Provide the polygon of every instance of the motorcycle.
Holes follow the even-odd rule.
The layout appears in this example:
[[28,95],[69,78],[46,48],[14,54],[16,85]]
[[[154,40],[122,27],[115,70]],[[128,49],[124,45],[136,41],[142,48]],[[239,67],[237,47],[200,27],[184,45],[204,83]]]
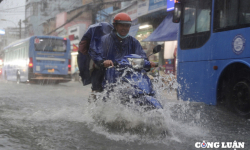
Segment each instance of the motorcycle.
[[[117,90],[115,91],[119,93],[121,102],[126,105],[135,104],[135,106],[140,106],[144,108],[145,110],[158,109],[163,109],[163,107],[159,101],[155,98],[155,92],[153,89],[153,85],[150,79],[147,74],[147,69],[143,67],[147,60],[146,60],[142,57],[139,55],[133,54],[129,54],[131,55],[124,56],[124,58],[115,62],[114,63],[114,67],[110,67],[106,69],[105,77],[103,82],[104,90],[106,90],[107,96],[104,101],[108,100],[109,94],[109,93],[114,92],[117,87],[121,86],[124,88],[116,89]],[[157,53],[161,50],[161,46],[156,46],[153,50],[153,54]]]

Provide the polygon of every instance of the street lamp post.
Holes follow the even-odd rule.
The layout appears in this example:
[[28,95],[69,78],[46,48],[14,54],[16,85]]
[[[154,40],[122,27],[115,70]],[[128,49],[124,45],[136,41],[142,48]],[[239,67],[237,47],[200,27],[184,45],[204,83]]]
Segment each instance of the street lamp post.
[[[21,19],[18,23],[19,27],[19,37],[21,40]],[[4,19],[1,19],[1,21],[7,21],[11,22],[15,25],[16,29],[18,27],[13,21]]]
[[19,27],[19,37],[21,40],[21,18],[18,23]]
[[16,28],[17,26],[17,24],[16,24],[12,21],[11,20],[1,19],[1,21],[7,21],[12,22],[15,26]]

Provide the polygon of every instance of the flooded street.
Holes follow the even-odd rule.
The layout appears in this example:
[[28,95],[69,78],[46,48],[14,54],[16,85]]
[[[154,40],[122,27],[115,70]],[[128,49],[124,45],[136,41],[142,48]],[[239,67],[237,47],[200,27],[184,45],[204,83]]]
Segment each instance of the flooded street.
[[[0,150],[193,150],[200,149],[239,150],[243,149],[250,150],[250,119],[245,119],[250,117],[250,50],[249,42],[250,24],[250,0],[120,0],[0,0],[0,130]],[[214,106],[218,103],[226,104],[230,108],[245,118],[238,116],[222,106]],[[81,81],[85,84],[91,83],[93,91],[104,91],[93,95],[91,85],[83,86]]]
[[0,87],[0,150],[87,150],[91,149],[96,150],[138,150],[164,150],[168,149],[175,150],[189,150],[196,149],[195,143],[204,141],[209,142],[244,142],[245,149],[250,149],[249,145],[250,121],[238,117],[222,108],[196,103],[183,102],[173,99],[175,92],[169,94],[167,90],[162,95],[161,101],[165,108],[160,111],[151,111],[144,114],[118,105],[113,105],[109,102],[96,105],[87,103],[90,90],[90,86],[83,87],[79,82],[71,82],[63,84],[53,85],[17,84],[13,82],[0,81]]

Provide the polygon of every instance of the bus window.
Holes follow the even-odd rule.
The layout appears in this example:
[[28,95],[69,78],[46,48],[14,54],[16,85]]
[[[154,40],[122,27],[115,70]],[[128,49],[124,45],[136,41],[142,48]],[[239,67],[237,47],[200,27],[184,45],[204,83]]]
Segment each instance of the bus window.
[[15,59],[16,61],[19,57],[19,49],[15,50]]
[[17,49],[17,58],[15,59],[20,59],[20,49],[21,48]]
[[199,1],[189,0],[191,1],[186,1],[182,4],[184,5],[183,9],[182,22],[181,35],[180,42],[180,46],[182,50],[196,48],[200,47],[206,43],[210,36],[210,27],[211,17],[212,1],[210,0],[205,0]]
[[210,31],[210,11],[211,13],[210,9],[198,9],[197,14],[198,14],[197,17],[197,33],[202,32]]
[[250,5],[249,0],[216,0],[215,3],[215,8],[214,27],[214,32],[218,32],[223,31],[236,29],[250,26],[250,11],[249,9]]
[[41,38],[39,39],[35,39],[35,50],[38,51],[44,51],[59,52],[66,52],[66,46],[67,42],[66,40],[52,39]]
[[8,60],[8,55],[7,51],[4,55],[4,62],[5,64]]
[[25,57],[25,51],[24,46],[21,50],[21,58],[24,59]]
[[[202,3],[198,5],[203,5],[203,7],[199,7],[197,10],[194,8],[195,6],[196,5],[192,4],[192,0],[189,5],[186,6],[184,11],[185,17],[184,15],[183,35],[193,34],[196,33],[208,31],[210,30],[210,14],[211,10],[210,9],[206,3]],[[197,16],[197,21],[196,19]],[[207,10],[206,8],[207,6]]]
[[240,12],[238,13],[240,13],[239,20],[239,24],[250,24],[250,5],[249,0],[241,0],[240,3],[240,10],[239,8]]
[[25,51],[25,57],[23,58],[28,58],[29,56],[29,50],[26,46]]
[[183,35],[194,34],[195,32],[195,14],[196,12],[194,8],[189,7],[185,7],[185,14],[183,26]]
[[222,28],[226,28],[234,26],[238,25],[237,24],[237,16],[238,11],[237,10],[238,6],[238,2],[234,0],[217,0],[215,4],[215,18],[216,18],[214,22],[215,23],[214,25],[216,29]]

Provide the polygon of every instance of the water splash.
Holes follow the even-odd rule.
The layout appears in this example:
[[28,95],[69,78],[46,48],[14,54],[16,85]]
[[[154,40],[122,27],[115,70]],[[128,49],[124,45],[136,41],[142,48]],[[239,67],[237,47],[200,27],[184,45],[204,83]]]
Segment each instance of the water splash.
[[[155,142],[166,143],[170,141],[180,142],[183,141],[183,136],[186,138],[195,138],[207,135],[206,131],[202,130],[199,125],[194,124],[200,120],[200,116],[199,112],[192,112],[189,102],[178,101],[172,96],[176,91],[179,86],[174,75],[170,74],[171,75],[162,76],[152,79],[153,87],[156,93],[156,97],[164,107],[164,109],[146,111],[141,107],[128,104],[124,105],[123,101],[129,100],[134,101],[131,95],[124,95],[124,91],[128,93],[133,91],[129,84],[121,84],[121,80],[119,78],[117,83],[107,84],[107,87],[104,92],[95,94],[96,101],[89,104],[87,110],[89,115],[93,118],[93,122],[89,124],[93,131],[104,135],[108,138],[114,140],[137,141]],[[186,121],[191,118],[192,121]],[[113,92],[110,92],[112,88]],[[105,102],[102,100],[105,99]]]

